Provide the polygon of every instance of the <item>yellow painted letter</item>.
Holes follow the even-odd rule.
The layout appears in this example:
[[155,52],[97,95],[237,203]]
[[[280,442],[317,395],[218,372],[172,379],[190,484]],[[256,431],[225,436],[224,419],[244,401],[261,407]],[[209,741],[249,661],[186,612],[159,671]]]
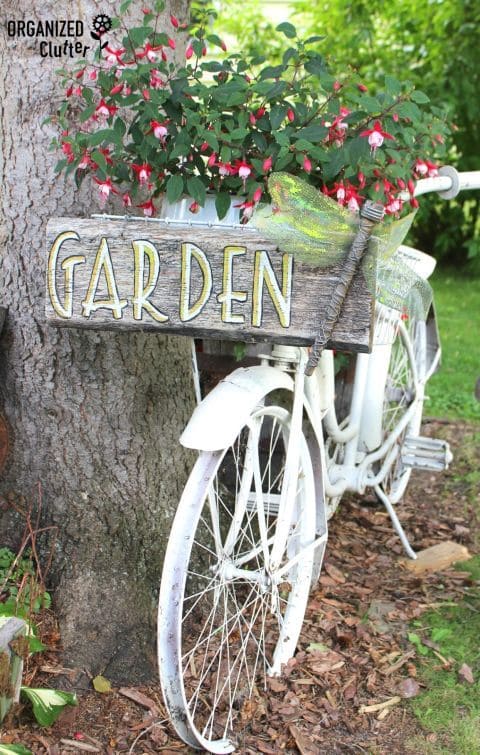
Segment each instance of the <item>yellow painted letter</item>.
[[[213,281],[211,268],[205,253],[198,247],[190,242],[186,242],[181,244],[181,271],[180,304],[179,311],[180,319],[184,322],[192,319],[198,315],[204,307],[210,296]],[[203,277],[203,283],[201,292],[194,304],[190,304],[191,270],[191,263],[192,257],[196,260]]]
[[224,250],[223,283],[223,288],[221,293],[217,296],[217,300],[222,304],[221,318],[223,322],[230,323],[243,323],[245,318],[243,314],[236,314],[232,313],[232,301],[246,302],[248,292],[232,290],[233,266],[233,260],[235,256],[245,255],[246,251],[246,247],[236,246],[226,246]]
[[[142,310],[144,309],[152,318],[158,322],[166,322],[169,318],[159,310],[148,300],[155,288],[158,279],[160,268],[159,258],[157,250],[153,244],[146,240],[140,239],[132,242],[134,253],[134,297],[132,301],[133,307],[133,316],[135,320],[142,320]],[[144,284],[145,263],[145,255],[148,259],[148,278],[146,284]]]
[[[82,304],[84,317],[89,317],[91,313],[101,308],[111,309],[114,319],[121,319],[122,315],[122,309],[128,305],[127,299],[120,300],[118,292],[112,262],[106,238],[102,237],[97,253],[91,276],[87,293]],[[109,299],[102,299],[95,301],[95,296],[99,283],[100,275],[103,268]]]
[[67,231],[60,234],[55,240],[50,251],[48,262],[47,282],[49,295],[52,306],[56,313],[63,319],[71,319],[73,312],[73,289],[74,269],[76,265],[85,262],[85,256],[74,255],[67,258],[62,262],[61,266],[65,273],[64,283],[65,293],[64,304],[62,305],[59,299],[56,284],[56,269],[58,256],[62,243],[67,240],[80,240],[79,235],[73,231]]
[[266,251],[257,251],[255,255],[255,263],[253,287],[252,322],[253,327],[261,327],[263,312],[263,287],[265,282],[282,327],[288,328],[290,324],[293,257],[288,254],[282,254],[282,288],[281,292],[270,261]]

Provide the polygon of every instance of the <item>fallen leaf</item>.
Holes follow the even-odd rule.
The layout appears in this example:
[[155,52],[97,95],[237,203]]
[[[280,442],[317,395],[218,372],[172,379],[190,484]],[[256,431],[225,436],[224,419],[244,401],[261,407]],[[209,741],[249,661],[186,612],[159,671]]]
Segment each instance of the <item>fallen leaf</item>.
[[274,692],[284,692],[288,689],[286,683],[274,677],[269,677],[267,678],[269,688]]
[[458,674],[460,681],[464,681],[470,684],[474,684],[474,679],[473,675],[472,670],[465,662],[459,669]]
[[266,755],[277,755],[277,750],[270,747],[267,743],[260,741],[257,744],[258,750]]
[[320,755],[321,753],[320,749],[315,745],[313,743],[309,737],[302,733],[298,727],[290,724],[289,729],[291,734],[294,739],[298,749],[301,755]]
[[357,692],[356,687],[353,683],[345,688],[343,692],[343,696],[344,700],[350,700],[354,698]]
[[112,690],[111,684],[108,679],[100,675],[95,676],[92,681],[94,689],[98,692],[103,694],[111,692]]
[[337,583],[342,584],[346,581],[345,577],[339,569],[332,564],[328,563],[324,564],[324,568],[328,575]]
[[399,685],[399,689],[400,695],[404,698],[410,698],[414,697],[418,695],[420,691],[420,686],[418,682],[413,678],[407,677],[401,681]]
[[319,651],[324,652],[328,652],[330,649],[326,644],[322,643],[310,643],[307,648],[307,652]]
[[138,690],[134,688],[128,688],[122,687],[117,691],[122,695],[132,700],[141,706],[151,711],[156,715],[159,711],[156,703],[149,697]]

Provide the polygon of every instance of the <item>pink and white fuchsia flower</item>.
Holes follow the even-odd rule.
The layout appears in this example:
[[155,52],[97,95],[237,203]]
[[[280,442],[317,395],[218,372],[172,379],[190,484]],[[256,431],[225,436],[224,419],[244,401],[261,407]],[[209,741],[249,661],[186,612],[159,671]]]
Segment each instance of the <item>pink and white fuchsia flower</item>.
[[162,50],[162,46],[152,46],[148,41],[145,46],[141,52],[137,52],[137,57],[142,58],[146,57],[149,62],[153,62],[157,60],[158,56],[157,52]]
[[150,122],[151,130],[155,138],[159,139],[163,145],[165,143],[165,139],[168,133],[167,125],[169,121],[168,120],[160,122],[153,120]]
[[111,192],[117,195],[118,191],[114,189],[111,179],[109,178],[103,181],[100,180],[96,177],[94,177],[95,182],[99,185],[99,191],[101,204],[104,205],[108,199]]
[[147,163],[137,165],[139,164],[132,164],[132,168],[136,175],[140,185],[144,185],[148,184],[149,179],[152,172],[152,167]]
[[152,200],[153,199],[151,199],[147,201],[138,205],[137,206],[142,209],[143,209],[144,215],[146,217],[151,217],[155,214],[156,210],[156,208]]
[[421,178],[427,177],[434,177],[438,175],[438,166],[435,164],[427,160],[417,159],[414,165],[414,171],[417,176]]
[[382,130],[382,127],[380,121],[376,120],[373,127],[374,128],[365,130],[360,133],[360,137],[368,137],[368,142],[371,148],[373,154],[375,154],[377,148],[381,147],[385,139],[394,140],[393,136],[387,132]]
[[125,65],[122,59],[123,54],[127,51],[123,48],[119,48],[115,49],[107,45],[105,49],[105,59],[108,64],[113,65],[118,65],[122,66]]

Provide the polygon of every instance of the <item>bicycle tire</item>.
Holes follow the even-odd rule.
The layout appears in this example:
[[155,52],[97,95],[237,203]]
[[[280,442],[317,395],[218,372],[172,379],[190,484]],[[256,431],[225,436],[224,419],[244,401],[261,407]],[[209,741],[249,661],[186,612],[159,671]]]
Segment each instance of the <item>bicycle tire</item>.
[[285,408],[270,405],[256,408],[230,448],[214,452],[201,452],[184,489],[167,546],[159,600],[158,643],[160,678],[166,706],[179,736],[192,747],[218,753],[233,752],[235,722],[240,717],[244,729],[248,701],[268,675],[278,674],[295,651],[305,612],[312,573],[313,549],[302,554],[302,558],[279,577],[281,567],[315,538],[315,492],[311,460],[304,436],[299,437],[300,457],[297,492],[286,545],[279,568],[275,571],[269,563],[270,549],[277,524],[275,505],[282,488],[286,449],[290,426],[290,414]]

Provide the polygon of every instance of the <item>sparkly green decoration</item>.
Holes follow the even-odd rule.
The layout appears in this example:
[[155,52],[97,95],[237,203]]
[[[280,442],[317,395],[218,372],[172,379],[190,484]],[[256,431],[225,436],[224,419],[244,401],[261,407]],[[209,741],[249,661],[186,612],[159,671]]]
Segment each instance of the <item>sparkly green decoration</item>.
[[[269,239],[276,243],[281,251],[291,253],[297,261],[323,269],[341,264],[351,245],[358,226],[358,216],[301,179],[286,173],[272,173],[267,186],[272,198],[272,205],[257,209],[251,223]],[[432,300],[432,291],[430,285],[402,260],[397,251],[410,228],[416,213],[412,213],[394,222],[379,224],[370,240],[368,250],[362,263],[362,268],[368,288],[379,302],[396,310],[406,311],[417,319],[426,319]]]

